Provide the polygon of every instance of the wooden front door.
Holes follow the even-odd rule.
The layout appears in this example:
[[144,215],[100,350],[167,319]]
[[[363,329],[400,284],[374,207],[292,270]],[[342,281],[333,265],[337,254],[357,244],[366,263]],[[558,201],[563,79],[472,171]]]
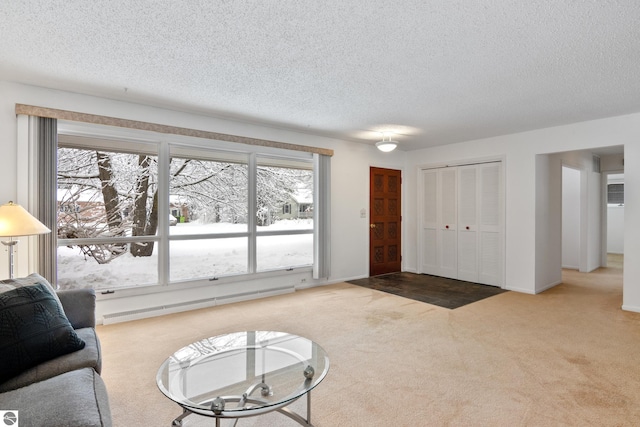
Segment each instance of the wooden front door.
[[370,260],[369,275],[373,276],[401,271],[401,171],[371,167],[370,172]]

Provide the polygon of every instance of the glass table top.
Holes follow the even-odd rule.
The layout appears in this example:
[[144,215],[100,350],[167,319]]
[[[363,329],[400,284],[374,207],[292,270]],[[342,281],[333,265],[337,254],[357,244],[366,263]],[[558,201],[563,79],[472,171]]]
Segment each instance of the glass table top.
[[222,335],[198,341],[178,350],[163,363],[157,373],[157,385],[166,396],[180,405],[192,411],[211,416],[230,417],[253,416],[262,411],[266,412],[285,405],[309,392],[323,380],[329,370],[329,359],[324,349],[313,341],[299,336],[281,332],[265,331],[249,331]]

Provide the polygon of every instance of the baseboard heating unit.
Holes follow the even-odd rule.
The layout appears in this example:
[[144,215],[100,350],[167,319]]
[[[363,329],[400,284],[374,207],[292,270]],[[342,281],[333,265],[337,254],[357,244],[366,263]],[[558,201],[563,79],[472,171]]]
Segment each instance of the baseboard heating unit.
[[295,292],[295,287],[291,286],[263,291],[250,292],[203,299],[172,304],[167,304],[159,306],[142,308],[140,309],[103,314],[102,324],[106,325],[175,313],[237,302],[285,294]]

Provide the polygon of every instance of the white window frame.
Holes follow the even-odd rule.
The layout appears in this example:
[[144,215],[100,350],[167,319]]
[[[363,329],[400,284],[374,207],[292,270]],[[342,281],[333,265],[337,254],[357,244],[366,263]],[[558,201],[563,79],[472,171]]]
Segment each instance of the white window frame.
[[[158,235],[154,236],[133,238],[137,241],[150,239],[158,243],[158,283],[154,285],[114,289],[122,296],[126,294],[132,295],[162,291],[176,287],[197,286],[234,282],[276,275],[290,274],[292,270],[314,272],[314,278],[322,278],[315,273],[328,275],[329,262],[328,235],[321,233],[317,224],[319,213],[314,213],[314,228],[309,230],[256,231],[256,215],[248,215],[249,229],[246,233],[240,233],[249,237],[249,267],[247,273],[223,277],[216,277],[214,283],[211,278],[198,278],[188,281],[169,282],[169,255],[168,244],[169,240],[192,239],[196,236],[169,236],[168,216],[161,215],[158,219]],[[324,198],[328,202],[328,176],[321,177],[317,166],[320,155],[307,152],[260,146],[253,146],[222,141],[214,141],[198,138],[185,137],[177,135],[166,136],[150,132],[111,128],[94,125],[79,125],[74,123],[59,121],[59,133],[87,140],[96,139],[114,139],[126,145],[132,143],[157,144],[158,166],[160,179],[158,183],[159,203],[169,209],[169,163],[171,147],[186,147],[199,150],[224,151],[247,154],[249,158],[249,212],[255,212],[256,178],[256,156],[277,158],[308,162],[314,174],[314,204],[319,190],[326,187]],[[292,234],[314,234],[314,263],[310,265],[284,268],[261,272],[256,272],[256,240],[258,236],[285,235]],[[227,238],[231,235],[203,235],[196,238]],[[112,292],[107,288],[100,288],[96,292],[106,294]],[[111,238],[107,240],[128,241],[132,238]],[[325,256],[322,269],[318,264],[318,258]],[[92,148],[91,144],[78,144],[79,147]],[[328,218],[323,221],[325,230],[329,223]],[[327,202],[325,210],[327,216],[330,209]],[[167,243],[161,245],[164,238]],[[324,185],[319,185],[322,178]],[[61,244],[70,243],[62,240]]]

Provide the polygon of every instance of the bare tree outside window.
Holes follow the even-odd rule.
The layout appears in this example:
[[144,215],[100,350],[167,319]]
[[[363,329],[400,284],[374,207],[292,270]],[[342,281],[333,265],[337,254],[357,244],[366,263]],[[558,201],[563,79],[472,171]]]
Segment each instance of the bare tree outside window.
[[[106,265],[124,256],[140,260],[153,258],[152,263],[144,262],[136,271],[157,270],[157,255],[159,215],[167,215],[170,221],[170,234],[209,234],[234,230],[235,239],[209,240],[209,256],[215,254],[215,262],[202,264],[210,270],[171,272],[171,280],[191,279],[189,275],[212,276],[219,274],[237,274],[247,272],[247,237],[238,237],[237,232],[248,232],[248,205],[249,171],[247,162],[194,156],[174,156],[169,159],[169,206],[161,207],[159,203],[159,171],[158,156],[147,153],[118,152],[92,148],[60,147],[58,151],[58,210],[57,233],[69,250],[59,251],[59,282],[64,288],[66,255],[71,250],[84,257],[85,261]],[[290,228],[312,230],[313,195],[313,170],[304,168],[274,165],[275,160],[265,164],[258,163],[256,174],[256,224],[261,228],[282,224],[283,229]],[[288,252],[278,256],[267,246],[259,244],[259,269],[283,268],[300,261],[286,258]],[[185,247],[180,253],[192,258],[203,256],[189,239],[171,242],[171,264],[174,271],[187,259],[174,257],[175,250]],[[311,264],[312,258],[312,234],[305,234],[295,238],[303,240],[305,264]],[[283,243],[277,235],[261,241]],[[224,263],[230,267],[221,267],[219,259],[235,260]],[[108,240],[127,237],[127,242]],[[76,287],[69,281],[68,287]]]

